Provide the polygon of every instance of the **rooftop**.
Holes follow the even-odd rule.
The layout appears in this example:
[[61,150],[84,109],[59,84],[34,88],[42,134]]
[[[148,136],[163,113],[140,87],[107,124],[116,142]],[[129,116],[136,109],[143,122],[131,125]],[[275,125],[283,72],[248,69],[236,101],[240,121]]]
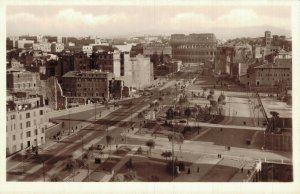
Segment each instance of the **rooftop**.
[[89,71],[70,71],[63,75],[63,77],[82,77],[84,75],[89,75],[93,74],[98,75],[107,75],[111,73],[107,72],[104,72],[97,70],[93,70]]
[[276,59],[275,63],[272,63],[264,64],[253,68],[262,69],[288,69],[292,67],[292,59]]

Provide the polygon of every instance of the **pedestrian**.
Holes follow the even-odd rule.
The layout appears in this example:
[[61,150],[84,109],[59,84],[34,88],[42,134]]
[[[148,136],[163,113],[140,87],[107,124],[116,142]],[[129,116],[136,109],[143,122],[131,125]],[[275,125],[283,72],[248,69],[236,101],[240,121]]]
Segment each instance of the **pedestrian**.
[[191,172],[190,168],[188,168],[188,172],[186,173],[190,174]]
[[200,168],[198,166],[197,170],[198,174],[200,172]]
[[243,173],[243,166],[241,169],[241,173]]
[[230,146],[228,146],[228,150],[230,151]]
[[250,170],[249,171],[248,169],[247,174],[250,175]]

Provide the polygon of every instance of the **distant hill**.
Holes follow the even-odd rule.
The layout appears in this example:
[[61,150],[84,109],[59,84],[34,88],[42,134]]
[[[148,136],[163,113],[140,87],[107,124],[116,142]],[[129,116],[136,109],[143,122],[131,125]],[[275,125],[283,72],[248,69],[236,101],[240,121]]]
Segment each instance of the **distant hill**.
[[204,28],[201,30],[196,31],[192,31],[188,29],[184,29],[175,31],[161,31],[157,30],[153,31],[153,30],[140,31],[136,30],[135,32],[131,32],[130,34],[126,34],[122,35],[128,37],[133,36],[146,35],[144,34],[153,35],[165,35],[167,36],[171,34],[178,33],[188,34],[193,33],[214,33],[218,39],[231,39],[243,37],[248,37],[253,38],[258,37],[262,37],[264,36],[264,32],[267,30],[271,31],[271,35],[277,34],[278,35],[285,35],[286,37],[290,37],[291,35],[291,30],[286,30],[281,28],[270,26],[254,26],[252,27],[230,28],[222,27],[221,29],[220,27],[216,28]]

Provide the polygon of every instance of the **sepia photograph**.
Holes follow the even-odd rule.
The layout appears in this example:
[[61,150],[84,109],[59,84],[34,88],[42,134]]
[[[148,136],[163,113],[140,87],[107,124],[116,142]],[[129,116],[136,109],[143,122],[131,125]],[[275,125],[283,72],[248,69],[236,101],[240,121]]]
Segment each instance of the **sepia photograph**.
[[[142,1],[126,4],[47,4],[35,3],[5,5],[5,52],[6,105],[5,126],[5,153],[2,153],[5,166],[4,176],[6,183],[51,182],[102,183],[121,183],[144,182],[157,184],[162,182],[175,184],[182,183],[212,184],[223,183],[277,183],[291,184],[295,182],[294,155],[295,146],[293,116],[294,112],[293,103],[298,99],[292,96],[297,86],[293,79],[299,75],[293,74],[294,41],[292,5],[271,3],[259,4],[219,4],[215,1],[209,4],[195,4],[196,2],[173,4],[168,1]],[[243,193],[239,188],[236,192]]]

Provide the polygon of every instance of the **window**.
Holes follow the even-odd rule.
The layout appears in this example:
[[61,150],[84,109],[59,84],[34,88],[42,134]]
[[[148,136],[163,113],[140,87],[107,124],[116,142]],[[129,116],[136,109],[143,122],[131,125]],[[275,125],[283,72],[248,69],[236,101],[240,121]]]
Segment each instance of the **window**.
[[26,136],[27,138],[31,137],[31,131],[27,131],[29,132],[26,132]]
[[15,115],[11,115],[11,120],[13,120],[17,117]]
[[22,127],[22,123],[20,123],[20,129],[24,128]]
[[30,118],[30,113],[26,113],[26,118]]
[[44,133],[44,128],[42,128],[42,132],[40,133]]
[[31,125],[30,121],[27,121],[26,123],[26,127],[30,127]]
[[23,133],[20,133],[20,139],[23,139]]
[[40,112],[40,115],[43,115],[43,110],[38,111]]
[[35,129],[35,135],[38,135],[38,131],[39,130]]
[[12,137],[13,142],[14,141],[16,140],[16,136],[14,134]]
[[22,114],[19,114],[19,117],[21,121],[22,119]]
[[36,116],[36,112],[34,110],[33,112],[33,116],[35,117]]

